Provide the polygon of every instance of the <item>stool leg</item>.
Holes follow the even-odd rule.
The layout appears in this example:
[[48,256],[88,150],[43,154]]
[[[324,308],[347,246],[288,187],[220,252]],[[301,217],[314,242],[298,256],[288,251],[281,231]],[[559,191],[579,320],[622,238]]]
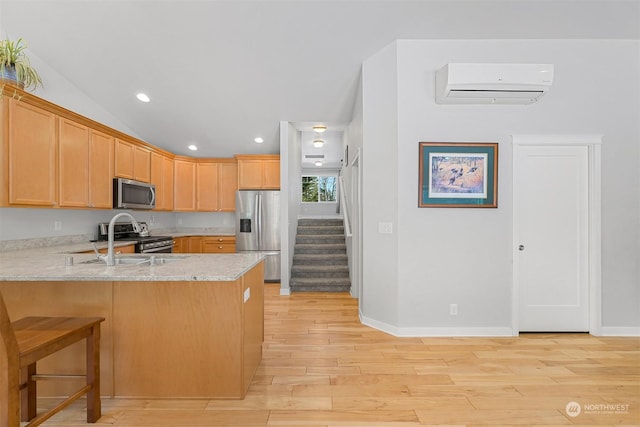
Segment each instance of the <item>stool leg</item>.
[[20,370],[21,379],[20,383],[26,385],[21,391],[21,421],[28,421],[32,419],[36,416],[37,408],[37,392],[36,383],[32,378],[36,373],[36,362]]
[[87,395],[87,423],[95,423],[101,416],[100,378],[100,325],[98,324],[92,328],[91,334],[86,338],[86,380],[88,385],[93,384]]

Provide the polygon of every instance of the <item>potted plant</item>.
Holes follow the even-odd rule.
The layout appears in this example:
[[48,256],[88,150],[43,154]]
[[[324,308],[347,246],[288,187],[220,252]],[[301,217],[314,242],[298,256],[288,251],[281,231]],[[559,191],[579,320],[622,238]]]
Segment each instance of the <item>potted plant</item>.
[[0,41],[0,81],[3,83],[11,83],[25,90],[33,90],[42,85],[42,81],[36,70],[32,67],[28,58],[25,53],[26,45],[22,38],[15,41],[6,39]]

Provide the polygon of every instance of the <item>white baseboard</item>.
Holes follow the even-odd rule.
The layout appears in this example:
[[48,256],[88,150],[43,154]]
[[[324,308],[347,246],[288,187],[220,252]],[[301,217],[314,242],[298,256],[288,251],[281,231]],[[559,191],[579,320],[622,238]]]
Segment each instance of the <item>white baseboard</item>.
[[611,327],[601,326],[599,330],[598,336],[621,336],[640,337],[640,326],[636,327]]
[[281,286],[280,291],[280,296],[286,296],[290,295],[290,288],[282,288]]
[[508,327],[406,327],[398,327],[363,316],[361,312],[359,312],[360,321],[366,325],[392,335],[399,337],[497,337],[514,336],[512,328]]

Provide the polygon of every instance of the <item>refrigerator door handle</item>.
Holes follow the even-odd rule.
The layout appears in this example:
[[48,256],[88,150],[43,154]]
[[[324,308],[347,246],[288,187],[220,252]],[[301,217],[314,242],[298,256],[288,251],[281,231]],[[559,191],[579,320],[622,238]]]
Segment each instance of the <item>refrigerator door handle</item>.
[[262,227],[262,199],[260,194],[256,194],[255,199],[255,207],[257,226],[257,231],[258,250],[262,249],[262,232],[263,234]]

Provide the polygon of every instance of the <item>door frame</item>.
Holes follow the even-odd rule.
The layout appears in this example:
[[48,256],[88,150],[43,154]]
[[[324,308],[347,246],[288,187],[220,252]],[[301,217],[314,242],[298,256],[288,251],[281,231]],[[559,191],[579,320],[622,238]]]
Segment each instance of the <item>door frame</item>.
[[519,219],[517,215],[518,183],[516,179],[518,166],[517,159],[519,147],[524,146],[584,146],[588,148],[588,261],[588,282],[589,304],[588,312],[589,316],[589,333],[593,335],[600,335],[602,326],[601,281],[601,155],[602,135],[589,134],[583,135],[515,135],[511,135],[512,143],[512,161],[513,169],[512,174],[513,218],[512,243],[513,271],[512,314],[512,329],[514,337],[519,334],[519,265],[518,248],[519,242],[515,241],[519,224]]

